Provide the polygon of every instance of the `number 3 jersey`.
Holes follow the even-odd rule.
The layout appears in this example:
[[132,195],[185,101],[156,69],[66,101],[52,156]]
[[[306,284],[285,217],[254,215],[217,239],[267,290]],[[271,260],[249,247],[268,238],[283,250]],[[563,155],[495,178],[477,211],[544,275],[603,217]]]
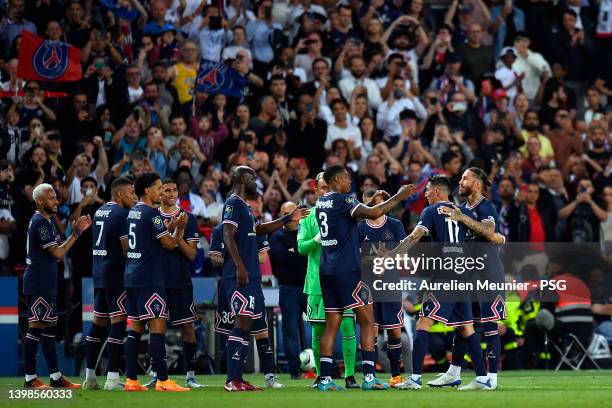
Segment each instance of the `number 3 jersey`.
[[164,287],[165,282],[164,267],[164,258],[167,254],[158,239],[169,233],[157,208],[139,202],[128,212],[126,230],[121,235],[128,237],[128,248],[124,280],[125,288],[144,287]]
[[353,216],[356,209],[362,204],[348,194],[342,194],[335,192],[328,192],[319,198],[316,204],[316,217],[321,238],[322,251],[321,256],[320,275],[333,275],[354,274],[360,277],[361,273],[359,232],[357,226],[357,221]]
[[124,208],[113,202],[108,202],[97,210],[94,216],[92,226],[93,248],[92,252],[93,258],[93,274],[94,288],[123,288],[124,273],[125,265],[125,258],[120,240],[127,237],[127,232],[126,223],[129,210]]

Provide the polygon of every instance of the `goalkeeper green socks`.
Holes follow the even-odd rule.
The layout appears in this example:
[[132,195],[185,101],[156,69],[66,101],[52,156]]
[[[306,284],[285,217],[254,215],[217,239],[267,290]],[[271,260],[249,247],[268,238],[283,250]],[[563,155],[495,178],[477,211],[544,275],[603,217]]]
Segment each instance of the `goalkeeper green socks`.
[[342,349],[345,368],[345,377],[354,376],[355,372],[356,342],[354,318],[351,315],[350,317],[343,317],[340,326],[340,331],[342,338]]

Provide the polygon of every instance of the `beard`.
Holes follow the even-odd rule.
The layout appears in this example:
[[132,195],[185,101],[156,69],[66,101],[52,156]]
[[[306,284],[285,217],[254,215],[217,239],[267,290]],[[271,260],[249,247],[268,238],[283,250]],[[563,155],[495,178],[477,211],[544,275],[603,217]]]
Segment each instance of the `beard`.
[[462,197],[467,197],[471,195],[473,191],[471,187],[461,187],[460,185],[459,190],[459,195]]
[[46,206],[45,205],[44,210],[47,214],[57,214],[58,210],[57,206]]

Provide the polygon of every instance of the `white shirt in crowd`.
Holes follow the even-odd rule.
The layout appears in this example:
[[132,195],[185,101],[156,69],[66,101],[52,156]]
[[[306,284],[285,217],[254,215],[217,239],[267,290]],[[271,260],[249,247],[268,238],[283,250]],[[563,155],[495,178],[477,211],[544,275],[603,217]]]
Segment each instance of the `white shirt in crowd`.
[[330,150],[334,141],[338,139],[353,140],[353,148],[361,148],[362,144],[362,135],[359,127],[356,126],[349,121],[348,120],[346,128],[340,128],[335,124],[329,125],[327,132],[327,137],[323,148]]
[[[8,258],[10,246],[9,245],[9,233],[2,233],[0,236],[0,259],[4,260]],[[11,213],[8,209],[4,208],[0,208],[0,221],[15,221]]]
[[[191,207],[189,212],[195,216],[205,218],[209,218],[209,214],[206,206],[203,200],[199,195],[189,192],[189,199]],[[180,199],[177,199],[177,204],[176,202],[177,207],[180,207]]]
[[213,61],[219,62],[221,58],[221,53],[225,45],[229,38],[225,29],[211,30],[207,27],[206,27],[198,33],[198,40],[201,54],[201,58]]
[[524,73],[525,75],[521,83],[522,89],[530,101],[534,102],[540,83],[540,77],[544,72],[548,72],[549,77],[552,75],[550,66],[543,56],[536,52],[528,51],[528,56],[525,58],[519,54],[512,66],[512,70],[519,74]]
[[360,85],[365,87],[367,91],[368,106],[372,109],[378,109],[382,102],[382,100],[379,87],[375,81],[367,77],[359,79],[355,79],[352,75],[339,81],[339,88],[344,98],[348,101],[350,98],[352,92],[356,86]]
[[508,68],[504,65],[497,69],[494,75],[497,80],[499,80],[502,85],[506,90],[507,97],[509,98],[509,103],[512,107],[515,98],[518,93],[518,88],[517,84],[515,84],[509,88],[506,88],[516,80],[517,74],[513,69]]
[[128,87],[128,99],[130,104],[132,104],[140,100],[144,92],[143,88],[139,86],[136,90],[130,87]]
[[400,113],[404,110],[408,109],[414,111],[419,119],[423,120],[427,118],[427,113],[425,108],[417,98],[413,97],[411,98],[403,98],[392,102],[390,106],[388,101],[386,101],[379,107],[376,117],[376,125],[379,130],[384,131],[384,136],[387,137],[400,136],[402,129],[400,122]]
[[[76,176],[73,179],[71,184],[68,188],[68,197],[67,204],[72,204],[79,203],[83,200],[83,195],[81,191],[81,179]],[[96,172],[92,172],[87,176],[93,178],[97,180]]]

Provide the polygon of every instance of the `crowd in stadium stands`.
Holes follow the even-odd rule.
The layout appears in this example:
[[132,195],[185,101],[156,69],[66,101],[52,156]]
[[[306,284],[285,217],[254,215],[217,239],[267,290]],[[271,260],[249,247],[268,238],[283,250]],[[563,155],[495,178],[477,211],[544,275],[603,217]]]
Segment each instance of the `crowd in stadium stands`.
[[[93,212],[110,198],[109,186],[114,179],[154,171],[178,181],[180,207],[197,215],[205,255],[211,230],[220,220],[233,166],[246,164],[257,171],[259,198],[250,203],[256,216],[265,221],[278,217],[283,203],[290,201],[303,206],[315,205],[313,178],[328,165],[341,164],[349,170],[357,199],[369,187],[394,193],[401,184],[415,183],[420,191],[394,212],[410,232],[425,205],[424,190],[430,175],[447,174],[456,193],[462,170],[473,165],[486,170],[492,183],[490,194],[501,216],[501,230],[509,242],[601,242],[602,260],[612,261],[612,42],[612,0],[273,0],[113,0],[0,0],[0,152],[0,274],[14,276],[23,274],[27,225],[35,210],[31,191],[42,182],[53,184],[61,203],[55,220],[62,234],[69,234],[71,220]],[[64,41],[80,49],[83,78],[77,82],[24,81],[17,74],[23,30],[54,41]],[[74,316],[80,315],[81,278],[91,276],[91,231],[78,241],[63,262],[60,310],[75,309]],[[226,63],[249,80],[242,98],[193,91],[201,58]],[[592,291],[596,324],[612,339],[609,291]],[[582,270],[575,273],[609,288],[609,264],[605,264],[603,276]],[[211,276],[208,257],[198,276]],[[77,317],[66,334],[81,331]],[[269,263],[263,265],[264,274],[275,274]]]

